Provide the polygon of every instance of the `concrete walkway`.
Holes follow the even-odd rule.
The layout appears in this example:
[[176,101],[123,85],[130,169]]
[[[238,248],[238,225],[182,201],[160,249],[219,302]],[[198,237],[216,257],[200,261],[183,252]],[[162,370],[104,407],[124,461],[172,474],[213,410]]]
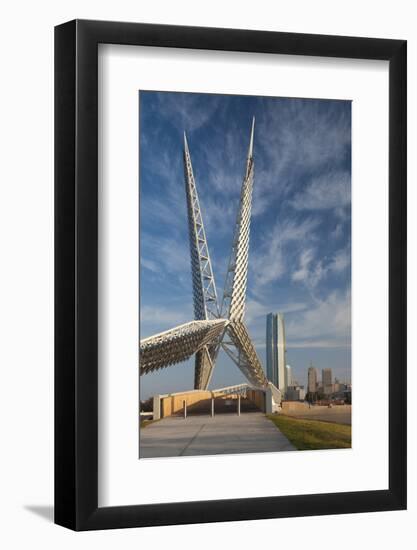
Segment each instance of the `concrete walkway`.
[[240,416],[232,414],[220,414],[212,418],[208,416],[190,416],[186,419],[178,417],[167,417],[140,430],[140,458],[205,455],[291,451],[296,449],[289,441],[264,414],[256,412],[254,413],[245,413]]

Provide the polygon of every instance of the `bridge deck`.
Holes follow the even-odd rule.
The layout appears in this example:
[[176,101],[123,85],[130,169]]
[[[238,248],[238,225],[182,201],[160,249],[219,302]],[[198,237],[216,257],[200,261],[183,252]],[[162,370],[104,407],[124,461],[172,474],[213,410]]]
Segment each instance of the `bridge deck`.
[[296,449],[263,413],[244,413],[240,416],[229,414],[220,414],[212,418],[208,416],[190,416],[185,419],[178,417],[168,417],[152,424],[141,430],[140,437],[140,458],[227,454],[291,451]]
[[[238,402],[237,398],[226,398],[216,397],[214,403],[215,415],[226,414],[231,414],[236,415],[238,408]],[[211,413],[211,405],[212,407],[211,399],[203,399],[191,405],[187,406],[187,416],[200,415],[209,416]],[[259,408],[250,400],[242,397],[241,402],[241,413],[254,412],[259,412]],[[176,416],[184,417],[184,410],[182,409],[173,414]]]

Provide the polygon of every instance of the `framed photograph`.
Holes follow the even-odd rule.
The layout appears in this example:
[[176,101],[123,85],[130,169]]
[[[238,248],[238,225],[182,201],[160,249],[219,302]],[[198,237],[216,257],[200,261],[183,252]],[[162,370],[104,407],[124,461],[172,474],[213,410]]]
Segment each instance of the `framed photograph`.
[[406,41],[396,40],[76,20],[55,28],[55,523],[76,530],[86,530],[406,509]]

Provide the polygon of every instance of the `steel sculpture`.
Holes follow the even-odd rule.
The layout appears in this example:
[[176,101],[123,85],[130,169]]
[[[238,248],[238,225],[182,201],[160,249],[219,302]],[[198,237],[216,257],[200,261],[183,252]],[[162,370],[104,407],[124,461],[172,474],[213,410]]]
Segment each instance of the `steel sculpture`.
[[208,388],[220,347],[225,351],[246,377],[252,386],[266,388],[269,384],[247,329],[243,322],[245,310],[252,196],[254,177],[254,165],[253,152],[255,120],[253,118],[245,172],[241,189],[239,208],[235,224],[232,245],[221,306],[219,306],[215,282],[191,158],[186,136],[184,133],[184,168],[188,218],[194,309],[195,320],[172,329],[145,339],[140,342],[140,373],[143,374],[181,362],[195,354],[195,367],[194,388],[204,390]]

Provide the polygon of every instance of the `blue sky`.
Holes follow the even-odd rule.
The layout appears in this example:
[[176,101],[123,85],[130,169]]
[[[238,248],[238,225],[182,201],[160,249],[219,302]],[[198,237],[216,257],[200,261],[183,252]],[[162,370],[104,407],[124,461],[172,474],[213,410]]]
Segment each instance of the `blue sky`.
[[[331,367],[336,377],[350,380],[351,341],[351,102],[345,101],[140,91],[139,95],[140,131],[140,327],[142,338],[193,319],[192,294],[185,191],[182,155],[184,130],[187,135],[219,297],[222,294],[247,153],[252,116],[256,118],[254,148],[255,173],[252,212],[246,318],[247,325],[261,360],[265,365],[265,337],[266,313],[283,311],[286,323],[287,361],[300,383],[305,384],[310,360],[319,369]],[[141,399],[157,393],[189,389],[193,387],[194,364],[195,359],[141,378]],[[238,368],[221,352],[211,384],[213,388],[245,381]]]

